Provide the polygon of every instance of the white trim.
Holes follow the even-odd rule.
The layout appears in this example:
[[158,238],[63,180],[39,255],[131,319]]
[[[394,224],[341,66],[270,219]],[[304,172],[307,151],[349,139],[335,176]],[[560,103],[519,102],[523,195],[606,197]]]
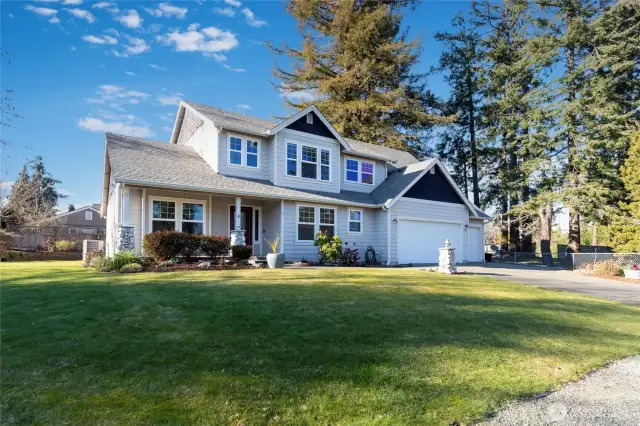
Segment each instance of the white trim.
[[320,142],[324,142],[329,143],[335,145],[339,145],[339,142],[335,139],[323,136],[317,135],[296,130],[287,128],[281,131],[285,139],[289,137],[295,138],[300,137],[304,138],[313,139]]
[[314,112],[321,121],[340,143],[349,153],[353,150],[349,145],[344,139],[326,119],[323,115],[318,109],[315,105],[311,105],[306,108],[300,111],[269,130],[267,132],[268,135],[273,135],[282,130],[305,115],[310,112]]
[[[347,234],[354,235],[363,235],[364,233],[364,209],[358,208],[348,208],[347,211]],[[352,222],[350,218],[350,214],[352,211],[356,212],[354,211],[360,212],[360,219],[359,221],[352,221],[358,223],[360,223],[360,231],[351,231],[350,228],[350,222]]]
[[[149,221],[149,230],[153,233],[153,221],[162,221],[175,222],[174,226],[174,230],[182,233],[182,207],[183,203],[195,204],[199,204],[203,206],[203,217],[202,221],[185,220],[188,223],[202,223],[203,229],[202,235],[207,235],[207,222],[209,219],[207,207],[208,204],[206,200],[192,199],[157,196],[150,195],[148,199],[149,210],[147,214]],[[153,201],[160,201],[175,202],[175,217],[173,220],[169,219],[153,218]]]
[[[343,177],[345,184],[351,184],[362,185],[366,187],[375,187],[376,185],[375,173],[376,165],[375,161],[371,161],[359,159],[355,158],[351,156],[344,156],[344,175]],[[347,179],[347,161],[349,160],[358,162],[358,168],[357,173],[358,181],[352,181]],[[372,178],[372,183],[368,183],[362,182],[362,163],[365,162],[373,165]],[[352,169],[348,171],[353,171]]]
[[180,101],[179,107],[176,116],[176,120],[175,120],[171,138],[170,141],[171,144],[177,144],[177,139],[181,129],[184,118],[186,114],[183,110],[188,110],[197,116],[204,121],[212,122],[215,125],[209,118],[202,114],[194,108],[187,104],[183,101]]
[[306,123],[309,124],[313,124],[313,114],[309,112],[309,113],[306,114]]
[[[465,204],[445,202],[432,200],[427,200],[411,198],[405,198],[406,201],[414,203],[436,206],[451,207],[459,206],[460,207],[467,207]],[[477,219],[475,217],[471,219]]]
[[[241,168],[244,170],[248,170],[261,171],[261,150],[262,140],[257,138],[249,138],[232,133],[227,132],[226,136],[227,154],[227,167],[232,168]],[[230,159],[232,150],[231,151],[230,139],[233,137],[241,140],[241,151],[233,150],[233,152],[240,152],[241,158],[241,164],[232,164]],[[257,155],[257,167],[247,165],[247,157],[248,155],[246,143],[249,141],[257,143],[257,154],[250,153],[253,155]]]
[[285,242],[284,228],[285,214],[285,201],[281,199],[280,206],[280,235],[279,233],[281,246],[280,247],[281,252],[284,252]]
[[462,221],[457,220],[441,219],[435,219],[423,217],[411,216],[398,215],[396,218],[398,220],[403,220],[414,221],[427,222],[450,223],[452,223],[464,225],[465,223]]
[[[465,222],[461,221],[444,219],[433,219],[422,217],[407,216],[399,215],[395,217],[399,221],[401,220],[415,222],[440,223],[454,224],[460,226],[459,243],[459,247],[453,247],[462,251],[456,253],[456,258],[458,258],[460,263],[467,261],[464,258],[464,238]],[[399,258],[398,239],[399,231],[397,228],[396,233],[396,239],[397,263],[400,264]],[[468,247],[468,241],[467,242],[467,249]]]
[[94,211],[99,214],[100,214],[100,211],[97,209],[91,206],[86,206],[79,208],[70,212],[67,212],[59,214],[55,217],[62,217],[89,209]]
[[130,187],[125,184],[123,188],[122,205],[122,216],[121,225],[125,226],[129,226],[129,214],[130,210],[129,206],[130,194]]
[[[284,162],[284,173],[281,179],[295,179],[307,182],[314,182],[332,184],[333,182],[332,176],[333,168],[332,164],[334,152],[328,147],[324,147],[311,143],[304,142],[296,140],[287,140],[285,137]],[[308,178],[302,176],[302,163],[313,164],[313,162],[302,160],[302,148],[305,147],[316,149],[316,178]],[[288,161],[293,159],[288,159],[288,144],[296,145],[296,176],[288,175]],[[329,167],[329,180],[322,180],[321,178],[322,166]],[[325,151],[329,153],[329,165],[323,165],[321,161],[322,157],[322,151]]]
[[141,239],[140,244],[142,244],[142,241],[147,233],[146,214],[146,188],[142,188],[141,203]]
[[[331,206],[312,204],[306,204],[296,203],[295,216],[296,239],[294,243],[304,245],[313,244],[315,237],[318,233],[321,225],[324,226],[332,226],[330,225],[320,223],[320,209],[330,209],[334,211],[334,221],[333,225],[334,229],[334,236],[338,234],[338,208],[335,206]],[[299,226],[301,223],[299,220],[299,211],[300,207],[308,207],[314,209],[314,239],[310,240],[299,240]],[[310,225],[310,222],[302,222],[303,224]]]

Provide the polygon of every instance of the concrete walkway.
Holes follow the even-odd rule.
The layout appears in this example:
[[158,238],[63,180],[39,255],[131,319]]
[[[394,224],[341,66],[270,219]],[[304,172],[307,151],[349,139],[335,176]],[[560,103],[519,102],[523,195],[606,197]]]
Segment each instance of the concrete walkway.
[[586,276],[563,270],[533,266],[485,263],[486,264],[472,264],[458,265],[458,271],[481,275],[495,278],[509,280],[525,284],[529,284],[551,289],[565,291],[604,298],[622,303],[640,305],[640,284],[630,283],[602,278]]

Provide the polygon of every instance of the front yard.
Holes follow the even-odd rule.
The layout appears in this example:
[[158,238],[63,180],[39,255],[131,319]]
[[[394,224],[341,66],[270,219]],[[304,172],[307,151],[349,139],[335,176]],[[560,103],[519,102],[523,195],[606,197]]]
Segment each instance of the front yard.
[[640,352],[640,308],[567,293],[554,292],[473,275],[449,277],[415,270],[389,269],[316,269],[219,271],[125,274],[104,274],[81,268],[78,262],[0,263],[2,339],[1,404],[2,424],[247,424],[447,424],[478,419],[510,400],[543,392],[615,359]]

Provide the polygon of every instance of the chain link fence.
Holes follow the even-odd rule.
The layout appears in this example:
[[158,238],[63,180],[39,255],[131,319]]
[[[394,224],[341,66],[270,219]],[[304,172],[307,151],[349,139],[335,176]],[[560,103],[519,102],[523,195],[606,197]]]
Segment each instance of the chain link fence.
[[587,269],[597,263],[605,261],[612,260],[622,266],[625,266],[633,264],[640,264],[640,253],[566,253],[572,260],[573,270],[578,270]]

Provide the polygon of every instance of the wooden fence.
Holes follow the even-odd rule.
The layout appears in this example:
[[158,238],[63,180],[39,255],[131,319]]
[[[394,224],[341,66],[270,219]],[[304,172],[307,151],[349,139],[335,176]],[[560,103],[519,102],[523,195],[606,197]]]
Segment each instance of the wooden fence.
[[56,242],[65,240],[68,241],[73,241],[77,243],[77,250],[82,250],[82,240],[104,240],[106,232],[105,227],[95,226],[63,225],[59,226],[11,226],[6,230],[13,234],[13,239],[12,248],[24,249],[31,250],[44,248],[48,241]]

